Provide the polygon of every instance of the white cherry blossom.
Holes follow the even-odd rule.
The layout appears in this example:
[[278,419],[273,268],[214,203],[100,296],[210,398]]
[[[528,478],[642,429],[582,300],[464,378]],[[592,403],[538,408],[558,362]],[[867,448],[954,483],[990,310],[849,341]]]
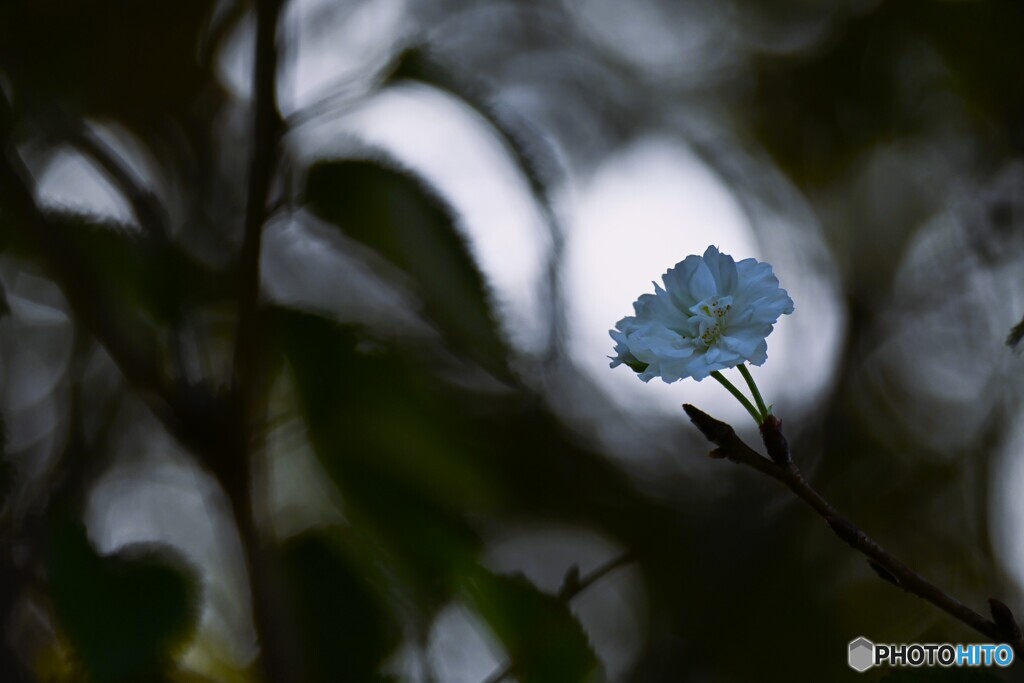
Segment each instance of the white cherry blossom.
[[635,316],[623,317],[609,333],[616,343],[610,367],[625,364],[637,372],[640,379],[646,382],[658,376],[668,384],[688,377],[700,381],[715,371],[749,363],[760,366],[767,358],[767,338],[781,315],[794,312],[793,302],[774,275],[771,266],[751,258],[737,261],[710,245],[702,256],[690,255],[663,275],[664,289],[654,282],[655,294],[643,294],[634,304]]

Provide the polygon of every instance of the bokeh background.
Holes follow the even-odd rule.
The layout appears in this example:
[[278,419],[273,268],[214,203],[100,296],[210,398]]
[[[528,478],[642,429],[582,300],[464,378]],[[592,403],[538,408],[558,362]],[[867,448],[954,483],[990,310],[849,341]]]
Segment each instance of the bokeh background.
[[[753,472],[705,457],[709,448],[679,409],[692,402],[758,441],[744,411],[715,382],[642,383],[626,368],[608,369],[609,330],[668,267],[708,246],[770,262],[797,306],[769,338],[769,361],[753,373],[790,437],[796,461],[825,496],[896,555],[980,612],[990,595],[1024,611],[1024,361],[1005,341],[1024,313],[1024,3],[971,0],[698,1],[694,0],[288,0],[276,21],[275,128],[253,131],[257,15],[275,2],[6,1],[0,7],[0,406],[3,427],[0,592],[3,681],[663,681],[844,680],[847,642],[860,635],[878,642],[976,642],[981,636],[880,578],[787,491]],[[271,160],[259,265],[259,313],[253,326],[238,325],[245,296],[244,237],[253,158]],[[260,358],[248,447],[230,441],[235,344]]]

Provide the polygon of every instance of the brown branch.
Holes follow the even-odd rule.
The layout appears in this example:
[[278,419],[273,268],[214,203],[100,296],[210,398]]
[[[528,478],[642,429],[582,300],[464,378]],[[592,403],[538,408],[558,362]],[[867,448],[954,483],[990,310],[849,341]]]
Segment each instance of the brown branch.
[[[842,515],[824,498],[806,482],[797,466],[790,461],[778,463],[759,454],[742,441],[731,426],[712,417],[688,403],[683,408],[694,424],[710,442],[718,447],[710,455],[753,468],[783,484],[821,516],[838,537],[866,557],[871,567],[881,578],[927,601],[993,641],[1008,643],[1013,647],[1018,659],[1024,656],[1024,642],[1009,609],[999,601],[990,602],[995,621],[989,619],[954,598],[891,554]],[[770,448],[777,448],[779,443],[776,437],[762,433]],[[781,426],[777,423],[773,428],[781,439]]]
[[279,592],[275,563],[265,547],[255,520],[253,489],[254,456],[259,451],[265,380],[262,343],[264,337],[260,303],[260,258],[263,228],[268,214],[268,200],[279,147],[282,123],[276,100],[276,73],[278,62],[277,32],[283,0],[256,0],[256,38],[254,47],[252,144],[243,240],[239,256],[239,287],[238,314],[232,371],[229,435],[229,448],[212,465],[231,502],[245,551],[249,574],[254,621],[259,636],[263,679],[270,683],[283,683],[297,678],[293,629],[289,628],[283,597]]
[[221,461],[217,469],[230,492],[248,500],[250,456],[254,445],[249,441],[258,434],[254,428],[254,418],[259,412],[261,347],[262,339],[260,317],[260,257],[263,227],[267,217],[267,205],[282,126],[275,95],[277,60],[277,24],[283,0],[257,0],[256,4],[256,37],[254,51],[252,144],[243,240],[239,256],[238,316],[234,345],[231,386],[231,427],[232,453]]
[[[603,578],[617,569],[636,561],[636,556],[631,552],[627,552],[612,558],[597,567],[585,576],[580,577],[577,566],[573,565],[567,573],[557,594],[558,599],[566,604]],[[483,683],[501,683],[514,673],[514,662],[509,662],[496,669]]]
[[276,73],[278,57],[277,36],[277,24],[283,0],[257,0],[256,5],[257,34],[255,44],[253,87],[253,101],[254,113],[251,157],[243,241],[240,256],[240,310],[234,354],[233,390],[244,395],[246,391],[246,384],[252,380],[252,371],[257,363],[257,339],[248,335],[258,330],[258,315],[260,282],[259,265],[263,228],[267,215],[267,204],[282,127],[281,117],[276,102]]

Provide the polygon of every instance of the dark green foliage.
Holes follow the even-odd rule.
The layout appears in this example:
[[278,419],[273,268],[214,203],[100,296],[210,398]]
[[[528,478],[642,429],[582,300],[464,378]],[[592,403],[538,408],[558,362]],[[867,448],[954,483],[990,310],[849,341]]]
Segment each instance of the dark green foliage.
[[394,351],[359,352],[355,333],[317,316],[281,311],[275,313],[275,325],[292,372],[316,453],[340,491],[346,504],[346,514],[365,535],[378,541],[366,551],[379,554],[390,563],[426,613],[439,606],[453,590],[459,572],[473,564],[479,541],[463,516],[468,511],[481,511],[498,503],[498,492],[474,446],[480,443],[471,418],[453,409],[427,375],[413,372],[409,359]]
[[[338,533],[329,549],[323,540],[301,542],[305,554],[328,555],[336,563],[339,546],[364,578],[388,566],[396,583],[389,589],[414,601],[424,618],[459,593],[466,595],[512,654],[524,681],[586,681],[598,668],[585,636],[566,606],[522,580],[493,575],[477,567],[478,540],[465,518],[505,507],[504,494],[517,492],[516,505],[537,515],[565,502],[566,481],[601,481],[598,487],[621,487],[620,475],[576,450],[561,433],[557,425],[528,410],[496,413],[491,421],[474,415],[467,398],[444,386],[409,355],[394,349],[359,350],[359,334],[315,315],[278,310],[273,321],[292,372],[315,449],[342,494],[353,529]],[[579,469],[552,479],[549,465],[554,453],[579,463]],[[567,514],[588,515],[575,498]],[[621,490],[607,497],[621,503],[629,496]],[[647,522],[657,525],[653,511]]]
[[306,180],[305,199],[316,214],[340,227],[346,235],[373,248],[413,279],[416,294],[422,299],[427,316],[436,323],[449,341],[493,372],[506,373],[506,346],[490,310],[485,282],[457,227],[454,212],[422,180],[406,172],[375,161],[348,160],[319,162],[310,169]]
[[[82,275],[95,284],[100,293],[140,312],[152,320],[166,323],[177,319],[183,309],[232,295],[234,282],[229,273],[218,273],[198,263],[172,244],[162,242],[140,233],[134,228],[85,214],[59,211],[47,213],[46,218],[53,225],[65,248],[76,255],[82,267]],[[25,243],[24,232],[32,227],[11,225],[8,236],[14,255],[32,260],[39,257],[31,245]],[[0,224],[0,233],[7,226]]]
[[[838,179],[849,169],[849,164],[874,143],[914,136],[943,121],[927,105],[948,89],[964,97],[971,111],[987,123],[999,123],[1019,152],[1024,142],[1019,122],[1024,111],[1024,96],[1014,84],[1024,56],[1018,28],[1024,21],[1024,4],[1013,2],[938,3],[920,0],[907,2],[879,3],[862,15],[846,18],[819,49],[781,58],[766,56],[759,64],[755,107],[750,109],[757,133],[783,166],[801,183],[812,187]],[[927,67],[927,80],[913,82],[916,90],[908,90],[906,70]],[[934,50],[941,59],[944,72],[921,63]]]
[[494,500],[485,463],[473,451],[483,443],[484,436],[471,416],[451,408],[467,398],[446,387],[427,370],[417,370],[414,357],[395,349],[364,344],[353,329],[342,327],[320,316],[281,310],[275,313],[275,322],[307,417],[314,445],[319,449],[329,469],[343,480],[348,476],[384,476],[395,481],[393,485],[418,489],[417,497],[425,497],[442,506],[457,509],[467,506],[479,509]]
[[56,520],[51,529],[47,566],[50,594],[61,626],[73,648],[76,659],[93,683],[138,683],[161,680],[171,658],[186,642],[197,622],[199,593],[195,571],[173,548],[158,544],[143,544],[128,546],[112,556],[100,556],[90,543],[83,525],[68,518]]
[[112,293],[122,296],[131,304],[162,321],[176,320],[181,311],[232,294],[233,280],[230,275],[217,273],[197,263],[177,248],[143,236],[134,236],[107,225],[97,224],[77,216],[67,216],[63,222],[70,246],[81,255],[97,279]]
[[759,70],[757,98],[758,107],[751,111],[760,136],[783,165],[801,182],[816,183],[827,182],[846,171],[848,163],[877,137],[905,133],[913,122],[900,119],[892,101],[898,91],[889,64],[898,51],[906,47],[890,22],[859,18],[853,20],[813,58],[802,53],[791,59],[765,59]]
[[1010,143],[1018,156],[1024,149],[1024,129],[1019,125],[1024,113],[1024,91],[1017,86],[1020,71],[1019,64],[1024,63],[1024,42],[1020,38],[1020,26],[1024,25],[1024,4],[1010,0],[989,0],[985,2],[959,3],[895,3],[907,25],[920,31],[931,46],[936,49],[950,69],[953,88],[968,100],[981,125],[992,126],[992,132],[1004,137],[1002,142]]
[[585,633],[565,603],[555,597],[542,592],[522,577],[503,576],[481,570],[466,581],[466,590],[471,603],[486,621],[507,650],[512,660],[515,674],[519,680],[535,683],[579,683],[601,680],[600,666]]
[[338,549],[346,530],[338,529],[305,534],[289,541],[284,550],[294,608],[302,629],[301,639],[305,680],[314,683],[318,681],[333,683],[379,681],[378,670],[381,663],[400,643],[402,632],[394,614],[377,588],[370,583],[369,563],[354,561]]

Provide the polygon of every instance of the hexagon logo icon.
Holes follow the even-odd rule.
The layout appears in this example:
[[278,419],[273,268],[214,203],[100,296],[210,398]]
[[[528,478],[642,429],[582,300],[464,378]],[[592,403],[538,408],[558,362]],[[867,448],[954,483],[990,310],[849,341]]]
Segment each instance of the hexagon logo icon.
[[874,665],[874,644],[870,641],[863,637],[859,637],[849,643],[848,658],[848,662],[850,667],[859,672],[863,672],[870,668]]

